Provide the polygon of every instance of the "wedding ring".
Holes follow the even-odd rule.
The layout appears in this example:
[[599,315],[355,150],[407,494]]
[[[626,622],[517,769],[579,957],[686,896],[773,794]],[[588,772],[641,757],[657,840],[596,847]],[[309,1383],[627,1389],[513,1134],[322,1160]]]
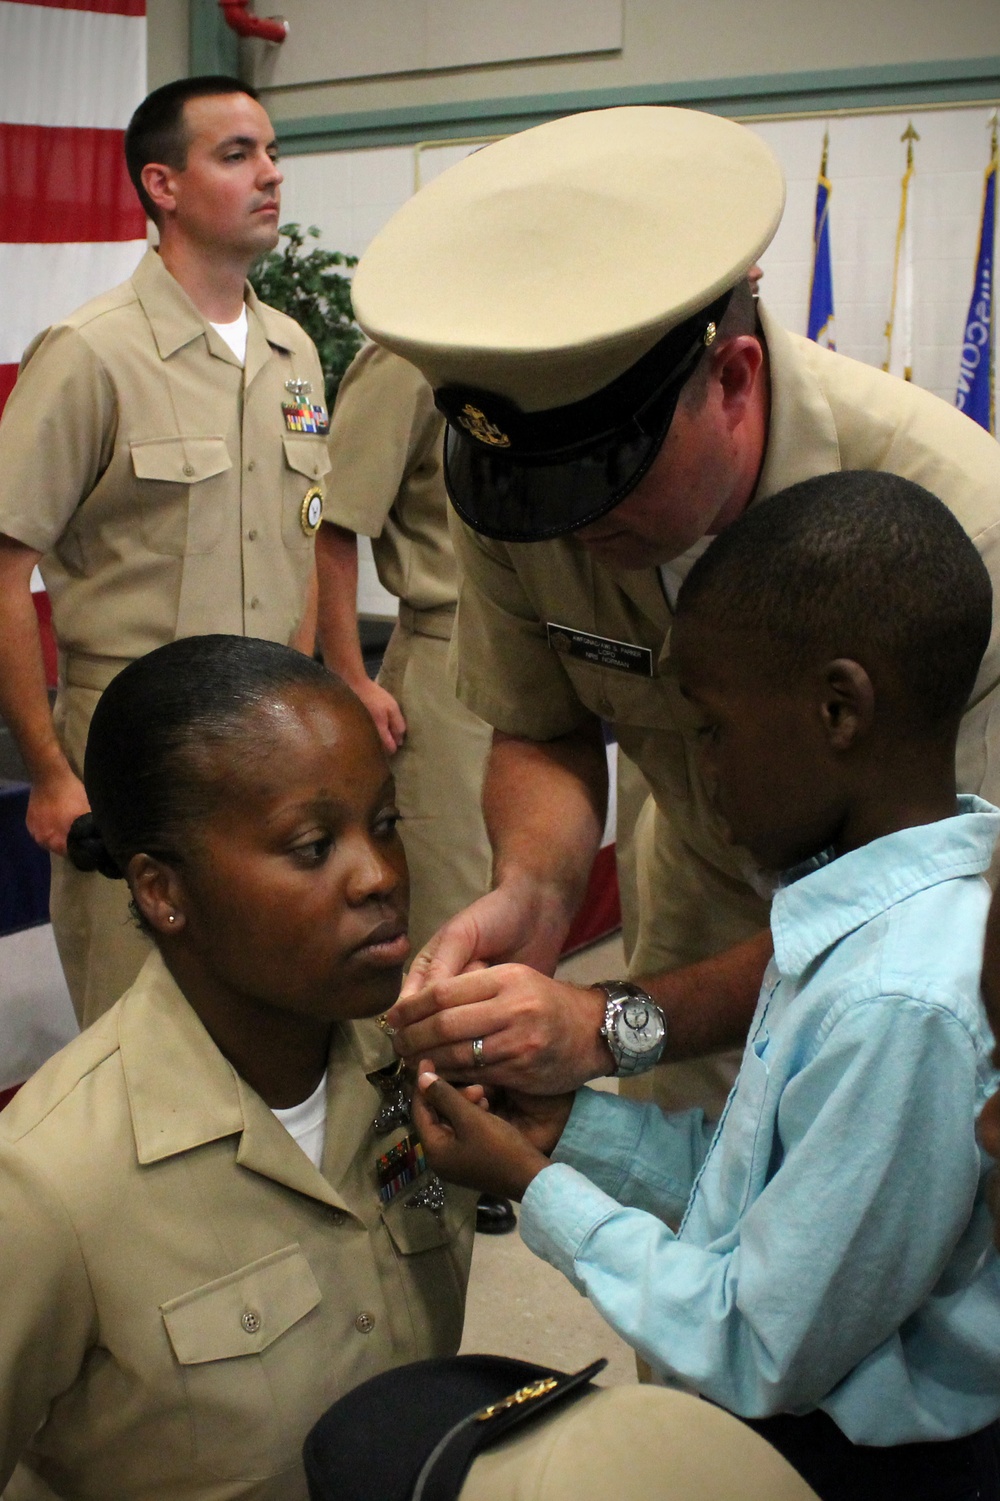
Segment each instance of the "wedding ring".
[[484,1043],[482,1038],[477,1038],[472,1041],[473,1066],[478,1069],[483,1067],[485,1064],[483,1053]]

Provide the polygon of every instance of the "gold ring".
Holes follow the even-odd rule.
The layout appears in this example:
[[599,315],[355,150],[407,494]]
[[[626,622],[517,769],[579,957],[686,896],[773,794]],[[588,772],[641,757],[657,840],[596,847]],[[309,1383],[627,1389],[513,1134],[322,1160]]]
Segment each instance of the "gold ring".
[[482,1038],[477,1038],[472,1041],[473,1066],[478,1069],[484,1067],[485,1063],[483,1052],[484,1043]]

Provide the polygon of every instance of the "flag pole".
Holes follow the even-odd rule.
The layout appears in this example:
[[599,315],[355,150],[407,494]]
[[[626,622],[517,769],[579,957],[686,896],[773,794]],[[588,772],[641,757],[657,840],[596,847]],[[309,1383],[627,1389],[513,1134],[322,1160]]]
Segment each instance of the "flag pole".
[[830,240],[829,208],[832,185],[828,176],[829,132],[827,127],[824,132],[820,169],[817,181],[814,221],[813,252],[809,302],[807,337],[829,348],[835,348],[832,261]]
[[[883,370],[901,374],[903,379],[912,381],[912,250],[908,211],[909,188],[914,172],[914,159],[913,144],[921,138],[910,120],[900,139],[907,147],[905,169],[901,184],[901,201],[895,248],[890,314],[885,327],[887,346]],[[898,339],[894,351],[894,339],[897,316],[897,300],[902,278],[902,365],[895,356],[899,346]]]

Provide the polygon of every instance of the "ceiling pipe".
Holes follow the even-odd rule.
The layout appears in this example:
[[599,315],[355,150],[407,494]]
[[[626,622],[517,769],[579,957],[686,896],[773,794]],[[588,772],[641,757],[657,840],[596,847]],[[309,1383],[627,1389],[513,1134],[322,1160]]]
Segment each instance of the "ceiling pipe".
[[253,37],[277,44],[283,43],[290,27],[286,20],[275,18],[262,19],[248,13],[248,0],[219,0],[219,6],[229,27],[241,37]]

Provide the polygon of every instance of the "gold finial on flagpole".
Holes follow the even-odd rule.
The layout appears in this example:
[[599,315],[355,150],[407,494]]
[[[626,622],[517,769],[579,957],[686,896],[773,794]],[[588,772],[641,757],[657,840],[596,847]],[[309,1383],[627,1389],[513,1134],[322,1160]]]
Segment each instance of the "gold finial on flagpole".
[[[828,169],[829,135],[828,127],[826,127],[824,132],[820,173],[822,177],[826,178]],[[994,114],[994,146],[995,144],[996,122],[996,114]]]
[[991,160],[997,159],[998,153],[998,116],[1000,116],[1000,106],[994,108],[992,115],[987,122],[987,128],[991,130]]
[[907,144],[907,153],[906,164],[908,169],[913,166],[913,143],[920,140],[920,136],[916,131],[911,120],[909,121],[906,129],[899,139]]

